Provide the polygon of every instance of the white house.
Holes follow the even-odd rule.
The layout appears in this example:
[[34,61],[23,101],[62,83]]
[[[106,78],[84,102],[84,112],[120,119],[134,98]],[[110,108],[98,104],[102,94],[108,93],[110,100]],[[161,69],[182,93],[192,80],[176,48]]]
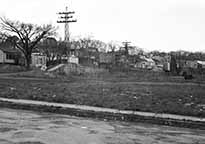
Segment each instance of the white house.
[[21,56],[20,52],[18,50],[9,48],[2,48],[1,46],[0,51],[0,63],[2,63],[13,64],[18,63],[19,60]]
[[69,63],[79,64],[79,58],[73,55],[71,55],[70,57],[69,55],[68,62]]
[[155,64],[154,60],[150,58],[146,58],[145,56],[140,56],[141,60],[142,61],[140,61],[135,64],[135,68],[136,67],[144,69],[154,69],[152,68],[156,65]]
[[199,67],[204,69],[205,67],[205,61],[198,61],[200,60],[197,61],[198,67]]
[[45,66],[47,61],[47,59],[46,61],[47,57],[41,53],[32,53],[31,57],[32,57],[31,67],[32,66],[38,67]]

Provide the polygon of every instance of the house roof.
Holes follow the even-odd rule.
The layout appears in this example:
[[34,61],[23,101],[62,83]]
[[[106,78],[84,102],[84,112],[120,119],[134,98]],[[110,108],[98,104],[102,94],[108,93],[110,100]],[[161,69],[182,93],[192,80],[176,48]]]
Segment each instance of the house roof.
[[6,53],[20,53],[19,50],[15,49],[11,47],[0,47],[0,51],[1,50]]
[[164,62],[165,60],[166,59],[160,56],[154,56],[151,58],[155,61],[160,62]]
[[150,62],[154,63],[154,60],[150,58],[146,58],[145,56],[140,56],[141,59],[143,59],[143,61]]
[[205,61],[197,61],[198,64],[205,65]]
[[114,59],[114,55],[111,53],[100,53],[99,56],[99,61],[102,63],[111,63]]
[[35,54],[33,51],[32,56],[47,56],[45,54],[37,52]]
[[98,49],[92,48],[80,48],[82,49],[77,49],[78,55],[78,57],[92,57],[93,56],[98,57],[99,55],[99,54],[96,50]]

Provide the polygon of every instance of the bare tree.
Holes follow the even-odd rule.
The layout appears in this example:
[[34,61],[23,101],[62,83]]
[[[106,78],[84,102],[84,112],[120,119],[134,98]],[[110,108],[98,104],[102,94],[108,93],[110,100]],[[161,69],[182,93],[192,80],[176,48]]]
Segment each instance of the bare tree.
[[3,33],[0,32],[0,44],[2,44],[6,42],[7,38],[7,36]]
[[119,50],[119,45],[118,45],[114,42],[112,41],[108,43],[108,51],[115,52],[118,48]]
[[70,52],[70,48],[67,42],[63,41],[58,41],[54,38],[53,37],[49,37],[45,39],[44,39],[38,44],[37,49],[45,54],[46,54],[48,62],[47,60],[47,63],[48,65],[57,63],[61,63],[62,59],[62,57],[67,56],[68,56],[69,52]]
[[93,39],[89,37],[85,37],[87,38],[80,38],[74,41],[73,42],[74,46],[78,49],[83,48],[87,49],[85,48],[96,48],[100,51],[104,51],[106,48],[106,44],[103,42],[102,41]]
[[0,24],[1,31],[8,36],[12,35],[18,37],[18,39],[15,44],[17,49],[18,49],[21,51],[25,58],[25,64],[27,69],[31,68],[30,67],[31,61],[31,55],[36,46],[40,41],[41,40],[55,34],[55,30],[57,30],[51,25],[46,25],[40,26],[32,24],[20,22],[18,21],[12,21],[8,19],[4,18],[0,18],[1,21]]
[[44,53],[45,54],[46,54],[48,62],[49,64],[51,60],[52,62],[56,56],[57,57],[58,50],[57,41],[56,39],[52,37],[49,37],[45,39],[38,44],[38,49]]
[[75,44],[77,44],[79,48],[88,48],[93,47],[92,39],[89,37],[85,38],[81,38],[76,41],[77,43]]
[[71,44],[67,42],[63,41],[58,41],[58,54],[60,57],[61,59],[61,56],[68,56],[71,48],[70,44],[71,46]]
[[11,47],[15,48],[15,43],[18,39],[18,37],[14,36],[8,36],[4,34],[0,34],[0,46],[7,47]]
[[94,47],[98,49],[98,51],[105,52],[106,52],[106,50],[107,44],[99,40],[93,40],[93,43]]

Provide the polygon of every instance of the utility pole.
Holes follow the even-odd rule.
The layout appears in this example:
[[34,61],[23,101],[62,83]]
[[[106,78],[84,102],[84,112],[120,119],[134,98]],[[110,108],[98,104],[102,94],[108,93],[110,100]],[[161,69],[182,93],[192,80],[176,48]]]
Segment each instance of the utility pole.
[[64,37],[65,42],[68,42],[69,44],[70,36],[69,27],[69,23],[77,22],[78,21],[71,18],[73,18],[72,14],[76,13],[73,11],[68,11],[68,7],[66,7],[66,10],[62,12],[57,13],[60,15],[59,19],[61,19],[56,22],[59,23],[64,23],[65,24],[65,28],[64,33],[65,34]]
[[126,56],[128,56],[129,53],[128,50],[130,46],[128,45],[132,42],[124,41],[126,42],[122,42],[124,46]]
[[73,14],[76,12],[72,11],[68,11],[68,7],[66,7],[66,10],[62,12],[56,13],[61,16],[58,18],[61,19],[56,22],[59,23],[63,23],[65,24],[64,35],[64,41],[66,42],[67,52],[67,56],[68,58],[69,54],[68,50],[70,49],[70,54],[73,55],[71,54],[75,52],[75,50],[71,50],[70,37],[69,27],[69,23],[77,22],[77,20],[75,19],[71,19],[73,18]]

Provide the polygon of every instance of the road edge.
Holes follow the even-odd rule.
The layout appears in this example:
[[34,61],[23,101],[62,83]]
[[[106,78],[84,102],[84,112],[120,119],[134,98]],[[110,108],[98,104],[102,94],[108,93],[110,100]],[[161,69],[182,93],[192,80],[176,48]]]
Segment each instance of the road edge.
[[120,121],[137,122],[148,123],[162,125],[180,127],[198,129],[205,130],[205,118],[201,118],[185,116],[166,114],[143,112],[127,111],[122,111],[114,109],[101,108],[95,107],[85,106],[66,104],[54,103],[38,101],[26,100],[18,99],[14,99],[0,98],[0,107],[19,109],[36,111],[41,112],[48,112],[62,114],[67,114],[67,115],[83,117],[96,118],[106,120],[116,120]]

